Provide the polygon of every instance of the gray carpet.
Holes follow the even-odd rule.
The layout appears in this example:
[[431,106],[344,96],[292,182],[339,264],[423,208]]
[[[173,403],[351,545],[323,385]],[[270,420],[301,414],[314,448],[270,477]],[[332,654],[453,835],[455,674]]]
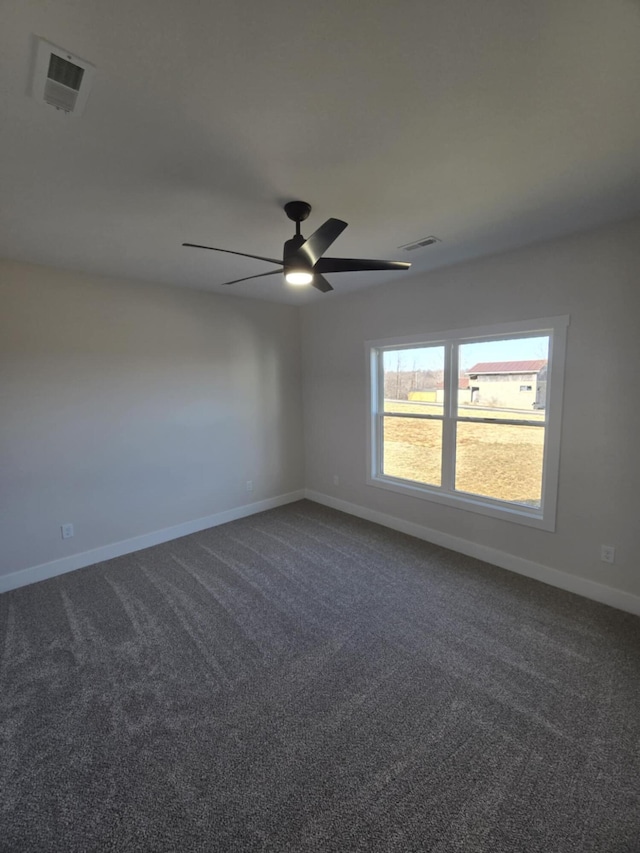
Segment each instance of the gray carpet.
[[299,502],[0,596],[2,751],[0,767],[0,850],[5,851],[279,851],[397,851],[543,853],[640,852],[640,619],[306,501]]

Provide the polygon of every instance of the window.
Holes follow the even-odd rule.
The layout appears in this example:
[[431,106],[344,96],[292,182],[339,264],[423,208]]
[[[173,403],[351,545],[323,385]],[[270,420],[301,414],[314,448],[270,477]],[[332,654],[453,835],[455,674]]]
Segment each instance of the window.
[[367,342],[367,354],[371,368],[371,394],[368,484],[544,529],[555,530],[564,357],[568,316],[416,337]]

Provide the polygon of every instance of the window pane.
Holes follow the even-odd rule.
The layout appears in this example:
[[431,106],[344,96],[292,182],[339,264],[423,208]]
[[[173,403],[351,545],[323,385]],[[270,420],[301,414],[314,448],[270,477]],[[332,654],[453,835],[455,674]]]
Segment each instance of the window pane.
[[390,411],[420,414],[442,414],[444,393],[443,387],[444,371],[444,346],[432,346],[407,349],[387,350],[383,352],[384,387],[383,391],[384,403],[384,411]]
[[384,475],[436,486],[441,486],[442,426],[442,421],[405,418],[383,417],[383,471]]
[[543,461],[544,427],[475,423],[457,423],[456,464],[455,486],[456,490],[496,499],[539,507],[541,503]]
[[465,417],[491,417],[545,421],[549,336],[532,337],[478,342],[460,345],[459,350],[460,378],[458,396],[458,414]]

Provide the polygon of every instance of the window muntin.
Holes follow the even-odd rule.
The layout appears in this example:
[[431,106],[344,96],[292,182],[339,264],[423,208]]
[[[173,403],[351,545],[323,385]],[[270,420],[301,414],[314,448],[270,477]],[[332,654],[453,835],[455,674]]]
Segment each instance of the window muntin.
[[[420,497],[548,529],[554,529],[558,469],[563,363],[568,316],[519,324],[505,324],[487,329],[450,332],[442,336],[369,342],[367,347],[372,366],[371,474],[368,483]],[[393,400],[386,396],[393,389]],[[521,385],[532,386],[522,392]]]

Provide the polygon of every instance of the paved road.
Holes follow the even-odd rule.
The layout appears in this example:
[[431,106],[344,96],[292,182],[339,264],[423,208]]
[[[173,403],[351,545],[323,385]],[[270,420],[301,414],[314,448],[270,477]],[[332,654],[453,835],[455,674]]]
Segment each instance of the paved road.
[[[481,406],[460,404],[458,408],[469,412],[478,413],[485,413],[489,416],[498,412],[529,415],[534,414],[544,417],[544,410],[532,409],[523,409]],[[403,405],[420,406],[442,410],[444,404],[427,401],[403,400],[385,398],[385,403],[398,403]]]

